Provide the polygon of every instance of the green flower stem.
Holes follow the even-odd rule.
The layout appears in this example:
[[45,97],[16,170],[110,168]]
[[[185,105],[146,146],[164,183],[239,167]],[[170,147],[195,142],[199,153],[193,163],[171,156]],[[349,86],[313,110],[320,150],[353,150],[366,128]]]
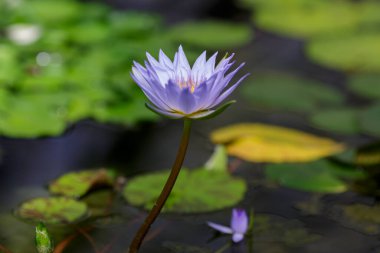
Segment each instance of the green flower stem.
[[185,119],[184,122],[183,132],[180,144],[175,161],[173,165],[169,176],[165,184],[159,197],[142,225],[139,229],[131,243],[129,250],[129,253],[137,253],[144,239],[152,224],[160,213],[163,207],[173,188],[182,167],[189,141],[191,126],[191,119]]

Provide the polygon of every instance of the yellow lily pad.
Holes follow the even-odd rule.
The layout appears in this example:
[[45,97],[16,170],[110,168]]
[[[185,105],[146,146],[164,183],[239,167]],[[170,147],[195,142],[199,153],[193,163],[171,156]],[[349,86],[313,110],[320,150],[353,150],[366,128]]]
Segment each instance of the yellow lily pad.
[[223,144],[227,145],[227,153],[247,161],[256,162],[270,162],[274,163],[293,162],[306,162],[315,160],[341,152],[345,149],[344,145],[327,138],[324,138],[296,130],[277,126],[254,123],[243,123],[230,126],[216,130],[211,134],[211,138],[214,143]]

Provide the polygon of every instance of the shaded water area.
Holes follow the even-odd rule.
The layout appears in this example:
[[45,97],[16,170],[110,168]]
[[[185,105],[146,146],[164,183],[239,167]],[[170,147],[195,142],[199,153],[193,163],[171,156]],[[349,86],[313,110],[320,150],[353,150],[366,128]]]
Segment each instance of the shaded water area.
[[[376,198],[349,191],[339,194],[323,194],[303,192],[279,186],[264,179],[263,164],[254,164],[231,158],[230,163],[237,167],[233,174],[248,181],[248,189],[243,200],[237,206],[254,211],[254,223],[253,236],[249,236],[240,244],[231,244],[229,236],[216,236],[213,230],[206,225],[207,220],[229,225],[231,208],[214,212],[197,214],[164,214],[158,217],[140,252],[171,252],[194,253],[199,252],[264,253],[380,253],[380,211],[370,214],[359,210],[364,206],[376,204]],[[32,140],[1,137],[0,198],[0,243],[8,246],[15,253],[25,253],[34,252],[34,226],[17,218],[12,212],[22,201],[35,197],[48,196],[46,184],[67,171],[89,168],[112,167],[125,176],[127,182],[133,175],[169,168],[175,156],[182,126],[180,121],[162,120],[157,123],[147,123],[131,129],[86,120],[71,126],[62,136]],[[283,37],[251,27],[255,30],[255,39],[236,52],[238,60],[247,62],[245,68],[254,77],[256,72],[264,70],[279,70],[322,81],[338,89],[347,96],[349,105],[359,105],[367,103],[344,89],[345,76],[340,72],[321,67],[310,62],[304,55],[304,42]],[[329,133],[311,127],[302,115],[289,113],[271,113],[253,108],[237,91],[233,96],[238,102],[219,117],[206,121],[194,122],[188,153],[184,164],[188,168],[201,167],[213,152],[214,146],[209,139],[210,132],[222,126],[242,122],[261,122],[289,127],[332,138],[355,147],[370,143],[374,138],[364,135],[349,136]],[[99,218],[94,222],[81,224],[81,230],[74,226],[48,226],[55,238],[71,238],[72,242],[64,252],[126,252],[130,241],[147,212],[130,205],[118,194],[105,197],[112,199],[109,215]],[[169,24],[192,18],[225,17],[231,20],[247,20],[247,14],[231,1],[191,1],[181,4],[174,1],[143,1],[135,3],[119,1],[107,1],[118,8],[130,8],[155,10],[164,15]]]

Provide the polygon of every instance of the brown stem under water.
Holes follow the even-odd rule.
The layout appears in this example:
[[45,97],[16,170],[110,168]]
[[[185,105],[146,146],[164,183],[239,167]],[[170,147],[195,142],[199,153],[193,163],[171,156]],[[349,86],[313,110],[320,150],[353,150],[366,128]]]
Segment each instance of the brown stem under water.
[[144,222],[136,234],[131,244],[128,253],[137,253],[144,239],[152,224],[155,220],[159,214],[171,192],[173,188],[182,166],[185,156],[188,145],[190,135],[191,125],[191,119],[185,119],[184,122],[183,132],[180,144],[175,161],[173,165],[169,176],[164,186],[160,195],[155,204],[146,218]]

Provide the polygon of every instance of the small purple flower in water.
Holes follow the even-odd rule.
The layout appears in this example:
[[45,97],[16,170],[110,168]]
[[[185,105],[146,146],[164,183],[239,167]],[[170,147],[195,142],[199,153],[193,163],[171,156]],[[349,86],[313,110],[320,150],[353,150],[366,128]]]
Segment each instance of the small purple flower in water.
[[208,225],[214,229],[222,233],[228,234],[232,234],[232,238],[233,242],[237,243],[243,240],[244,236],[248,229],[249,223],[247,214],[244,209],[240,209],[236,208],[232,210],[232,214],[230,227],[225,226],[221,225],[211,222],[207,222]]
[[244,63],[231,72],[227,74],[234,62],[231,62],[233,55],[224,58],[215,66],[217,52],[206,61],[206,52],[202,53],[191,68],[183,50],[181,45],[175,55],[173,63],[160,49],[158,61],[147,52],[147,60],[144,67],[135,61],[131,75],[134,80],[139,86],[150,101],[147,105],[150,109],[159,114],[172,118],[184,118],[199,119],[213,116],[218,114],[230,105],[232,102],[226,104],[218,108],[215,108],[229,96],[247,75],[243,76],[238,82],[228,87],[228,84],[240,68],[243,67]]

